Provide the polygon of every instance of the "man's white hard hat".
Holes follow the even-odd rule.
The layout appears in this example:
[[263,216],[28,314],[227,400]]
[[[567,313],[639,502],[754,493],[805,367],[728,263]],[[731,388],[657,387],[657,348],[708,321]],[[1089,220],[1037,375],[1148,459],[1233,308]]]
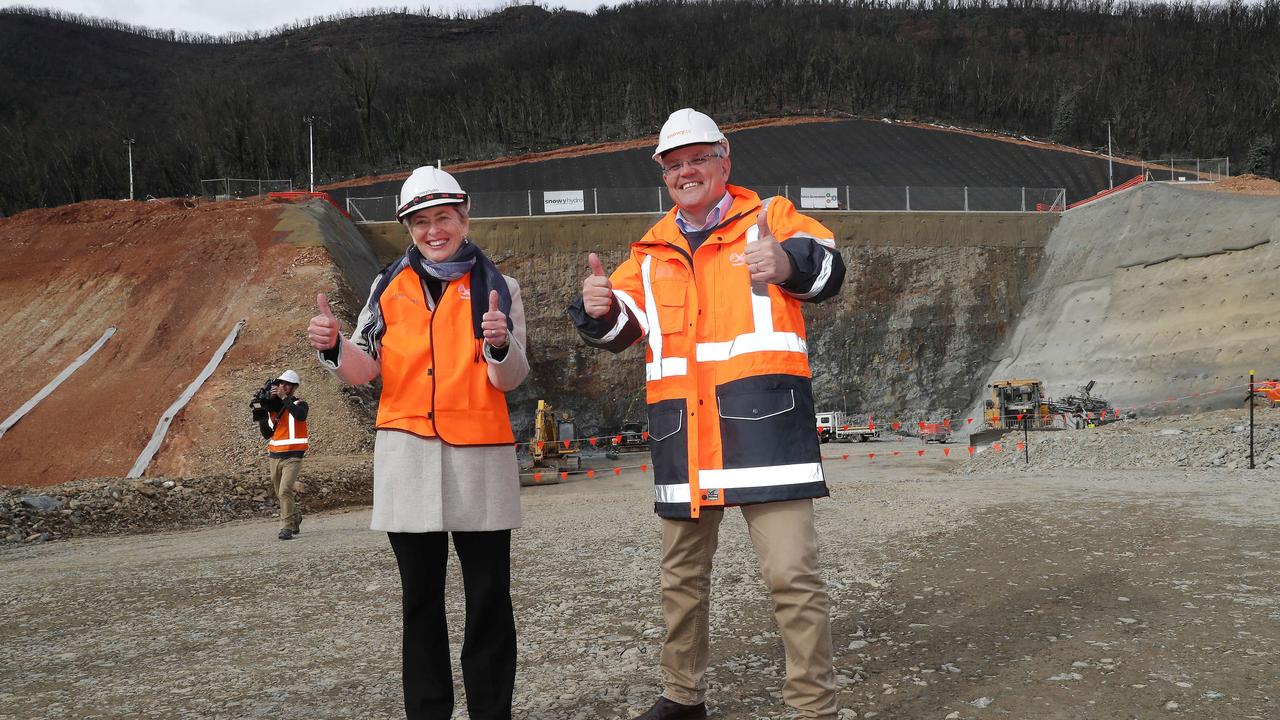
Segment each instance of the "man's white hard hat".
[[683,108],[672,113],[664,124],[659,135],[659,142],[652,157],[656,162],[661,155],[671,150],[688,145],[710,143],[719,143],[724,145],[727,154],[728,142],[714,121],[707,115],[691,108]]
[[469,197],[462,189],[459,184],[450,174],[432,166],[423,166],[414,170],[402,186],[396,216],[397,220],[402,220],[417,211],[430,207],[447,204],[469,204]]
[[288,369],[281,374],[277,379],[284,382],[296,385],[300,385],[300,377],[294,370]]

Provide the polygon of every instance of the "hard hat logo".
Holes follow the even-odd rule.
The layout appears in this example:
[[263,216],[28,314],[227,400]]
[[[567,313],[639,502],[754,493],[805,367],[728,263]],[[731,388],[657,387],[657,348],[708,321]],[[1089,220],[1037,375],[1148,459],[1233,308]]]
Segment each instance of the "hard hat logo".
[[659,134],[660,141],[652,157],[656,162],[664,153],[677,148],[694,144],[723,144],[727,156],[728,148],[728,141],[714,121],[707,115],[690,108],[683,108],[672,113],[662,128]]

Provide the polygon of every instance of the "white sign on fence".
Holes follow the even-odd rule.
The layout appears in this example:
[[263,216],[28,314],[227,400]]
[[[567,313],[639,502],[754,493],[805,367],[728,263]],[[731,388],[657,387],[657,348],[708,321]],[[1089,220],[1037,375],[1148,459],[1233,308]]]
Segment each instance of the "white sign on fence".
[[801,209],[839,209],[838,188],[811,188],[801,187]]
[[586,211],[583,190],[570,190],[568,191],[547,191],[543,192],[544,209],[545,213],[578,212]]

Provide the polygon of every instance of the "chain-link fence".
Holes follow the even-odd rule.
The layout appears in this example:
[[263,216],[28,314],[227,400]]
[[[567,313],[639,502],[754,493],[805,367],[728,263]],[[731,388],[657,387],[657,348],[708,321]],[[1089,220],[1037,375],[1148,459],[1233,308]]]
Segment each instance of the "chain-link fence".
[[226,178],[201,179],[201,193],[204,198],[215,200],[263,196],[270,192],[292,191],[292,180],[249,179],[224,177]]
[[[749,185],[761,197],[780,196],[789,198],[802,210],[994,212],[1033,212],[1039,210],[1061,211],[1066,209],[1065,188],[1003,187],[958,187]],[[672,204],[665,187],[642,188],[592,188],[576,190],[484,192],[471,193],[471,215],[477,218],[575,214],[660,213],[671,210]],[[347,210],[355,222],[381,222],[394,220],[397,198],[393,196],[376,197],[349,197],[346,201]]]
[[1142,168],[1144,175],[1155,181],[1190,182],[1216,182],[1230,176],[1230,168],[1229,157],[1220,158],[1199,158],[1183,159],[1173,158],[1166,160],[1142,160]]

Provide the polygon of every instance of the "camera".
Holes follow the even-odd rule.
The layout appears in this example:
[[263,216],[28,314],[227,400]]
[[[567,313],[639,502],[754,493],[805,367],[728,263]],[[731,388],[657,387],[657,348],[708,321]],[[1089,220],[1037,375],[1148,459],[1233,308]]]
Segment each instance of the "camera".
[[274,389],[283,382],[278,379],[269,379],[254,394],[250,402],[251,413],[253,421],[260,422],[268,419],[270,413],[279,411],[283,406],[282,400],[273,394]]

